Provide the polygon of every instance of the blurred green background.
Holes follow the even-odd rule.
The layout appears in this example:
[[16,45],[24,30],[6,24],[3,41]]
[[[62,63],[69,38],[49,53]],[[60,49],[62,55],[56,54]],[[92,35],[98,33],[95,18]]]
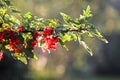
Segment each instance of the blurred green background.
[[68,45],[69,51],[64,50],[60,45],[57,46],[57,50],[56,51],[52,51],[51,54],[46,53],[42,53],[42,52],[39,48],[35,48],[35,51],[39,58],[38,60],[31,60],[29,64],[25,65],[19,61],[15,61],[15,60],[8,56],[4,56],[6,57],[0,62],[0,80],[120,80],[120,49],[119,51],[120,45],[120,0],[11,0],[12,2],[16,7],[17,8],[21,10],[23,14],[29,11],[33,14],[46,19],[47,18],[56,18],[62,20],[62,18],[59,13],[63,12],[71,16],[73,19],[77,17],[81,14],[83,9],[85,9],[89,4],[91,7],[92,12],[94,17],[89,20],[89,21],[96,26],[99,31],[106,37],[110,44],[106,44],[97,39],[90,39],[86,38],[86,41],[90,47],[94,50],[94,56],[90,56],[78,43],[79,42],[66,42],[67,47]]

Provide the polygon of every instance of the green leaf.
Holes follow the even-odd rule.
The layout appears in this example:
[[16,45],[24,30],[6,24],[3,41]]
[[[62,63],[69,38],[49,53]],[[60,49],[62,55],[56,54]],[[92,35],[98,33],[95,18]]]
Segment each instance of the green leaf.
[[87,18],[92,17],[91,10],[90,11],[90,7],[89,4],[86,10],[83,10],[83,16],[85,16]]
[[10,6],[10,8],[12,11],[12,12],[16,13],[20,13],[20,11],[13,6]]
[[33,37],[30,32],[26,33],[22,33],[22,37],[26,40],[26,39],[29,40],[27,39],[32,39]]
[[106,43],[108,43],[108,42],[97,29],[93,26],[91,26],[90,30],[91,34],[92,34],[101,40]]
[[88,35],[90,38],[94,37],[92,33],[90,32],[88,32]]
[[9,19],[9,23],[11,23],[11,24],[16,26],[20,26],[20,21],[16,18],[14,16],[10,16]]
[[11,5],[10,0],[4,0],[4,1],[9,7]]
[[73,33],[72,32],[71,37],[72,39],[76,41],[77,39],[77,35]]
[[34,54],[33,59],[37,60],[38,58],[36,54]]
[[3,16],[7,11],[7,9],[2,9],[1,7],[0,12],[0,16]]
[[59,41],[62,47],[66,49],[67,50],[69,50],[65,44],[60,38]]
[[63,42],[68,41],[74,40],[75,42],[77,39],[77,35],[75,33],[69,32],[68,33],[62,34],[61,33],[60,38]]
[[17,59],[21,61],[25,64],[27,64],[27,59],[24,57],[22,57],[20,58]]
[[63,34],[65,35],[61,35],[61,37],[60,37],[64,43],[66,41],[71,41],[72,39],[71,40],[71,35],[67,33]]
[[81,45],[89,52],[91,56],[93,56],[93,52],[92,51],[88,46],[83,40],[84,39],[80,36],[78,36],[78,40],[80,44]]
[[57,20],[49,19],[45,20],[47,21],[49,26],[54,27],[57,25]]
[[24,18],[29,19],[32,17],[32,14],[29,12],[25,14],[24,17]]
[[10,24],[4,23],[1,25],[5,28],[7,28],[9,25]]
[[28,58],[34,58],[34,54],[32,50],[27,47],[28,48],[24,48],[23,51],[27,57]]
[[22,54],[24,53],[20,54],[15,53],[11,55],[16,59],[19,60],[24,63],[27,64],[27,60],[25,56]]
[[60,14],[62,15],[64,21],[69,23],[72,19],[71,18],[71,17],[66,14],[61,12]]

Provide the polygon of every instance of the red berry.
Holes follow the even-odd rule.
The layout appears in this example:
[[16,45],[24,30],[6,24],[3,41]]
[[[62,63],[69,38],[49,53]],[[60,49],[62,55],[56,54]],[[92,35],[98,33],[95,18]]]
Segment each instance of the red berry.
[[0,33],[0,42],[3,42],[4,40],[4,34],[2,33]]
[[53,30],[52,28],[45,28],[43,31],[43,32],[45,35],[49,35],[52,34]]
[[13,40],[17,39],[16,38],[16,33],[13,31],[8,31],[8,37]]
[[35,39],[42,36],[42,34],[36,31],[35,31],[33,36],[34,36]]
[[34,47],[38,42],[39,41],[35,40],[31,43],[30,48],[33,49]]
[[19,54],[22,53],[22,49],[24,48],[24,44],[20,42],[21,41],[17,39],[15,40],[10,40],[9,43],[9,47],[11,51],[14,51]]
[[22,52],[22,50],[21,49],[18,49],[17,48],[16,53],[21,54]]
[[51,50],[56,50],[56,45],[58,42],[58,38],[53,36],[52,34],[52,36],[48,36],[43,39],[44,46],[43,44],[42,48],[46,50],[53,49]]
[[10,31],[13,29],[10,27],[8,27],[7,30]]
[[19,26],[18,29],[19,32],[22,32],[23,31],[23,27],[21,26]]
[[3,56],[3,52],[0,52],[0,62],[2,60]]

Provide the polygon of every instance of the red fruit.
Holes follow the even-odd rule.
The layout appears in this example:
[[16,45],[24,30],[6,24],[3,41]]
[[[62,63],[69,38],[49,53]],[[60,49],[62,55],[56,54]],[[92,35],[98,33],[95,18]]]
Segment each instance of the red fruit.
[[22,32],[23,30],[22,26],[19,26],[18,29],[19,32]]
[[14,44],[9,44],[10,49],[14,51],[17,50],[17,46]]
[[9,45],[10,49],[14,51],[18,50],[17,49],[17,45],[21,44],[20,43],[20,41],[18,40],[10,40]]
[[56,50],[56,45],[58,42],[58,38],[53,36],[47,36],[47,37],[43,39],[44,46],[43,44],[42,48],[46,50],[53,49],[51,50]]
[[17,39],[15,40],[10,40],[9,43],[9,47],[11,51],[14,51],[19,54],[22,53],[22,49],[24,48],[24,44],[20,42],[21,41]]
[[22,50],[21,49],[18,49],[17,48],[16,53],[21,54],[22,52]]
[[49,35],[52,34],[53,30],[52,28],[45,28],[43,31],[43,32],[45,35]]
[[2,60],[3,56],[3,52],[0,52],[0,62]]
[[36,31],[35,31],[33,36],[34,36],[35,39],[41,36],[42,36],[42,34]]
[[13,40],[17,39],[16,38],[16,33],[13,31],[8,31],[8,37]]
[[3,42],[4,40],[4,34],[2,33],[0,33],[0,42]]
[[10,27],[8,27],[7,30],[10,31],[13,29]]
[[30,48],[33,49],[34,49],[34,47],[38,42],[39,41],[35,40],[31,43]]

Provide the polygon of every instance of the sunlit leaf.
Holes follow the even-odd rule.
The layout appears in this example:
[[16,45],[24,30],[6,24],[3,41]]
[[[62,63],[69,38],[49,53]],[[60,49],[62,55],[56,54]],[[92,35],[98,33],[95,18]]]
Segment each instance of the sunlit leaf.
[[97,29],[93,26],[91,26],[90,31],[91,35],[92,34],[101,40],[106,43],[108,43],[108,42]]
[[13,6],[10,6],[11,11],[15,13],[20,13],[20,11]]
[[0,16],[2,16],[6,13],[7,9],[4,9],[0,8]]
[[60,38],[59,41],[62,47],[66,49],[67,50],[69,50],[65,44]]
[[81,46],[82,45],[88,52],[88,54],[89,52],[91,56],[93,56],[93,52],[92,51],[88,46],[83,40],[81,36],[78,36],[78,40]]
[[29,12],[25,14],[24,17],[24,18],[29,19],[32,17],[32,14]]
[[88,32],[88,36],[90,37],[94,37],[92,33]]
[[61,14],[64,20],[64,21],[69,23],[71,21],[71,17],[66,14],[61,12],[60,14]]
[[24,63],[27,64],[27,60],[25,56],[24,57],[23,53],[19,54],[15,53],[11,55],[16,59],[19,60]]
[[92,17],[91,10],[90,11],[90,7],[89,4],[86,10],[83,10],[83,14],[86,18],[91,17]]
[[61,38],[63,42],[67,41],[71,41],[71,35],[70,35],[67,33],[63,34],[65,35],[61,35]]
[[20,21],[16,18],[14,16],[10,16],[9,18],[9,22],[16,26],[20,26]]
[[71,37],[72,39],[76,41],[77,39],[77,35],[73,33],[72,32]]

